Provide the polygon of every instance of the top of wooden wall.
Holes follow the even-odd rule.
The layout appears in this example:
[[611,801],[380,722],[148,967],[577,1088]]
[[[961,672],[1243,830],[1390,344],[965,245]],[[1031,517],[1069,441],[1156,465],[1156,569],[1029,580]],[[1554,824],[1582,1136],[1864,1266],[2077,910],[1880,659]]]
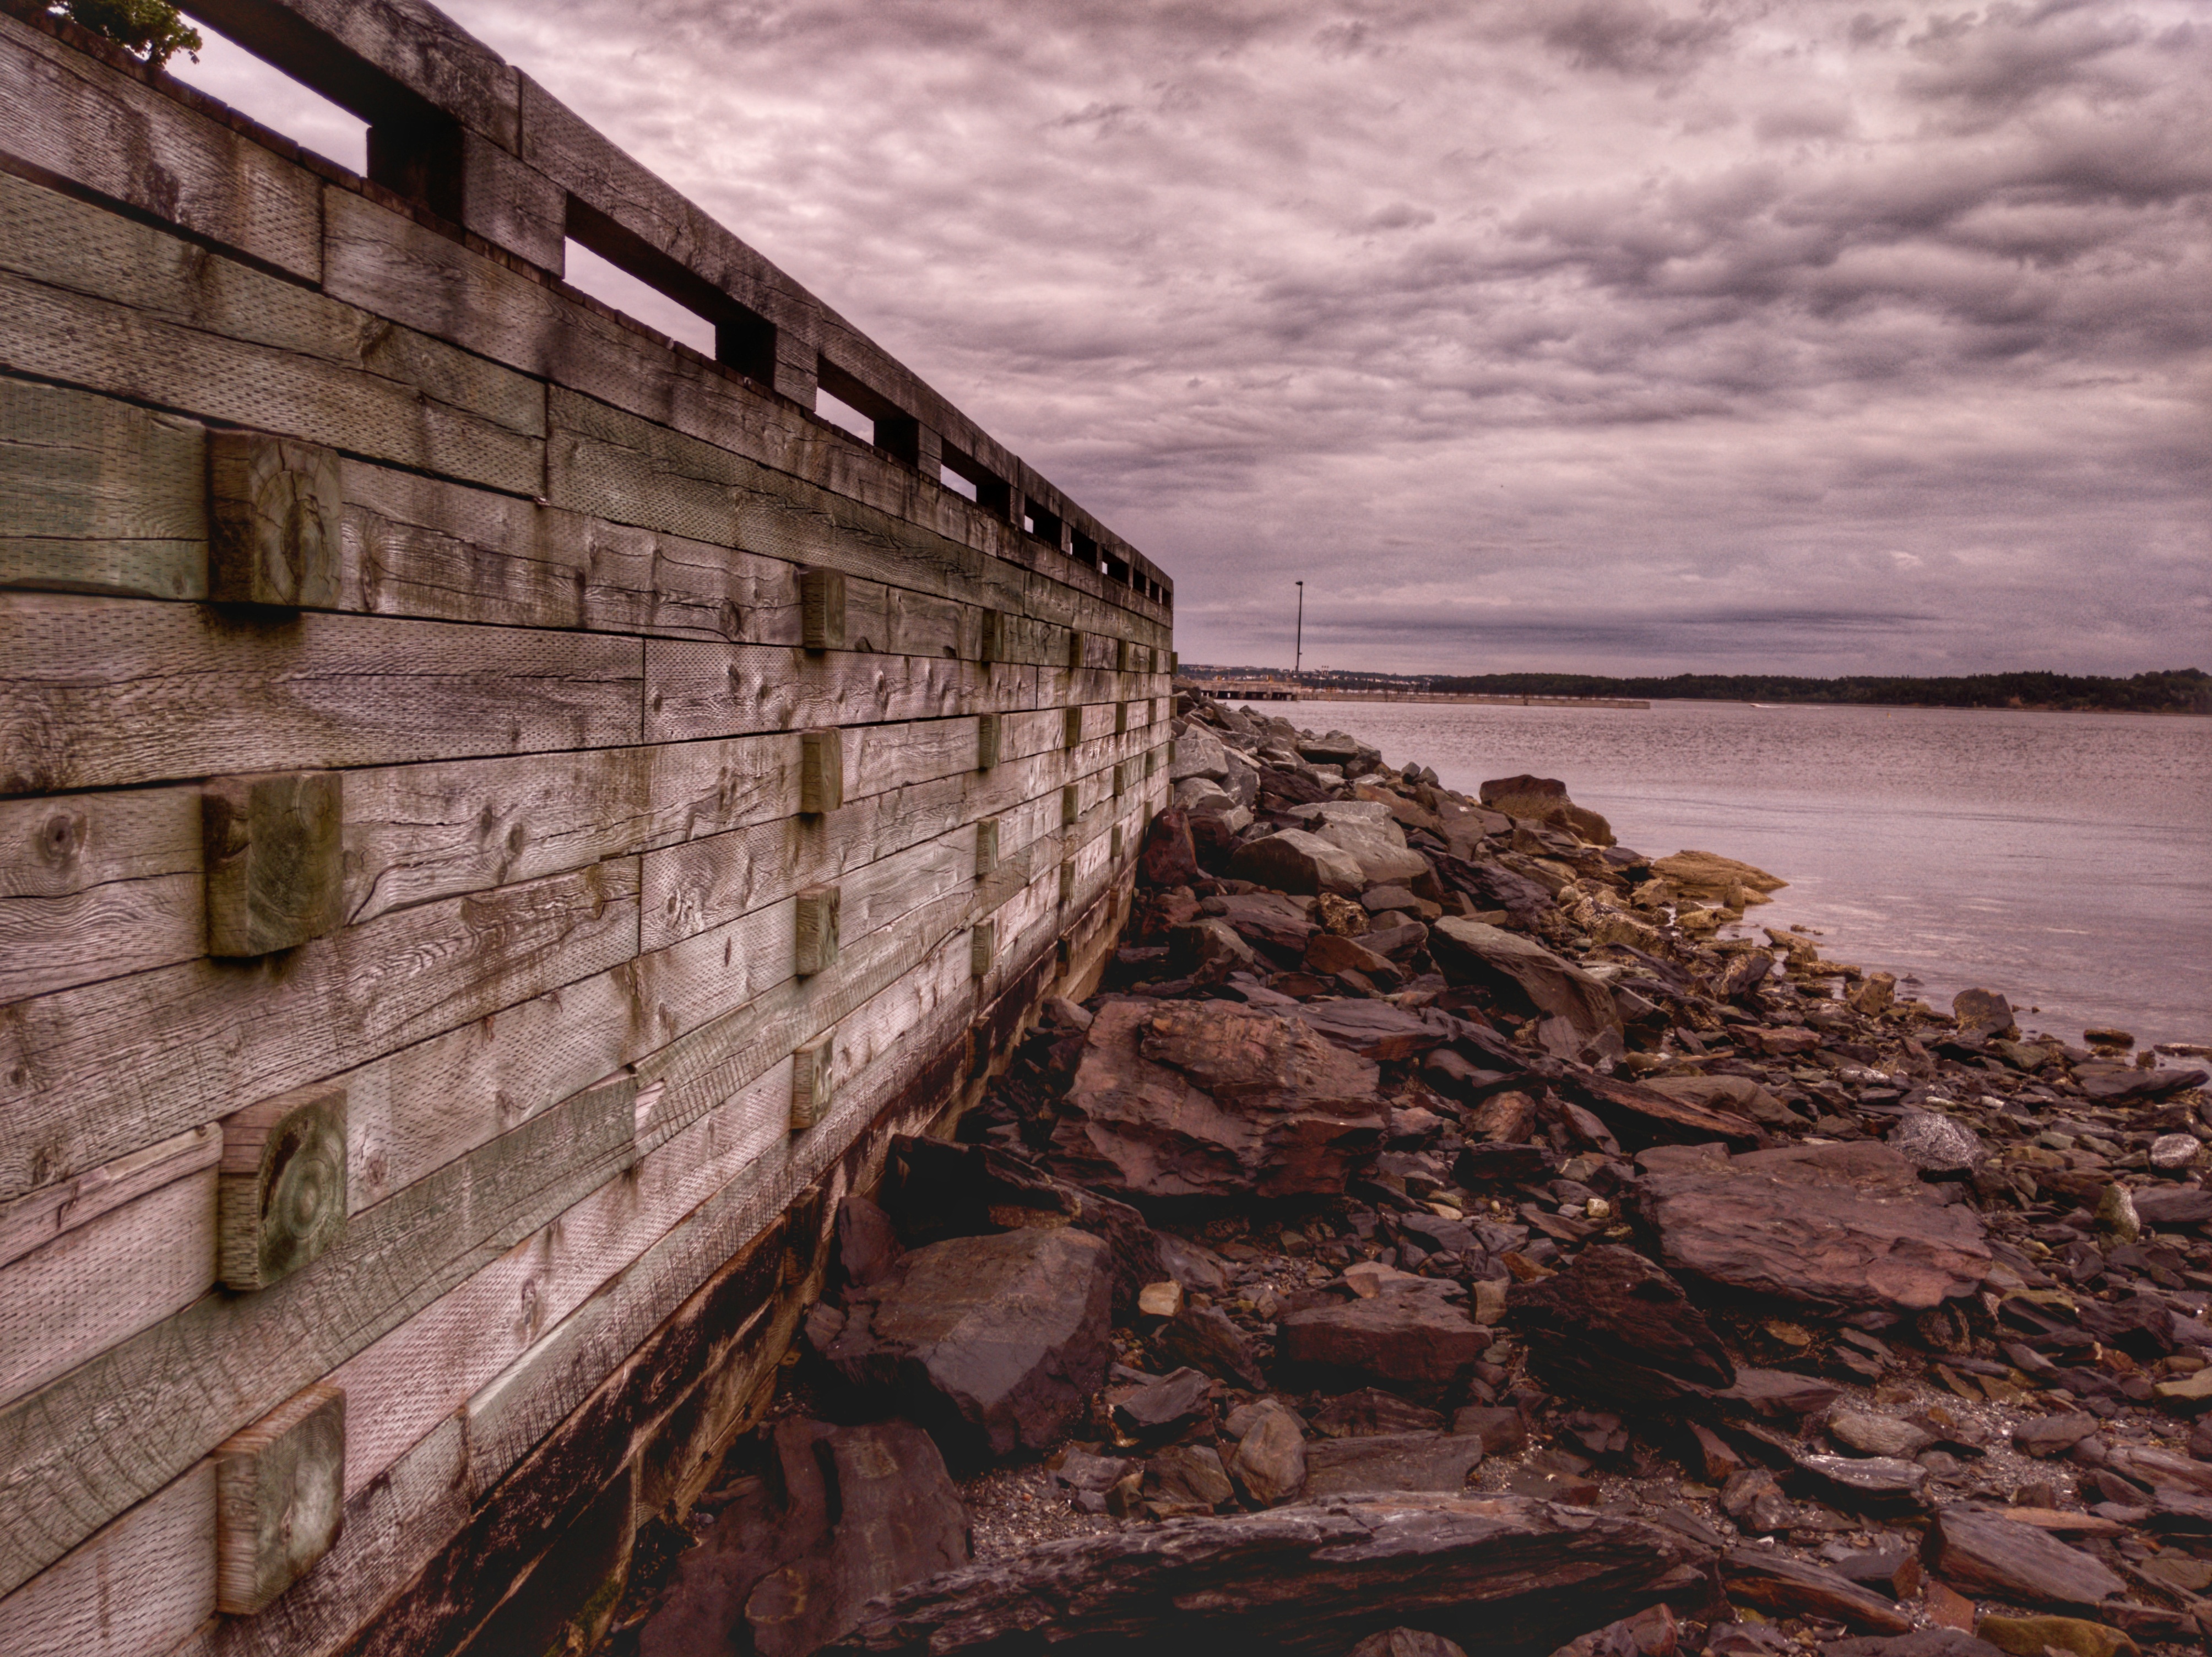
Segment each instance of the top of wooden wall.
[[[820,387],[877,422],[878,452],[915,468],[934,487],[940,463],[977,485],[980,510],[1017,533],[984,538],[1018,560],[1062,579],[1085,570],[1103,576],[1101,596],[1161,622],[1172,608],[1173,583],[1163,571],[1003,446],[836,311],[608,140],[528,76],[423,0],[195,0],[192,15],[369,124],[368,191],[404,205],[419,222],[495,253],[524,275],[560,280],[565,241],[573,239],[715,324],[721,365],[763,394],[812,413]],[[62,35],[169,96],[250,128],[219,105],[75,27],[48,22],[40,0],[0,0],[0,9]],[[176,214],[184,228],[283,268],[255,236],[222,224],[193,224]],[[274,135],[255,129],[251,136],[311,160]],[[350,178],[325,163],[315,168],[346,182]]]

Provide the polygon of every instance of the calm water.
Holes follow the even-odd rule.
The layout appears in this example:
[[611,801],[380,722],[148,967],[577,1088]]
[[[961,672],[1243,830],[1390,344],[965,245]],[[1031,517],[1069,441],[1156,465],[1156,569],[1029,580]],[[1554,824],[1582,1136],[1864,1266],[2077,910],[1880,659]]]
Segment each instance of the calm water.
[[1689,847],[1747,860],[1793,883],[1749,917],[1758,924],[1813,926],[1830,958],[1918,978],[1914,991],[1945,1008],[1957,989],[1977,984],[2005,992],[2029,1027],[2078,1040],[2084,1024],[2119,1024],[2142,1040],[2212,1040],[2212,721],[2204,718],[1659,703],[1647,711],[1325,702],[1260,705],[1306,728],[1342,728],[1381,748],[1389,761],[1431,765],[1447,785],[1473,795],[1482,780],[1527,771],[1564,780],[1573,800],[1606,814],[1623,844],[1655,856]]

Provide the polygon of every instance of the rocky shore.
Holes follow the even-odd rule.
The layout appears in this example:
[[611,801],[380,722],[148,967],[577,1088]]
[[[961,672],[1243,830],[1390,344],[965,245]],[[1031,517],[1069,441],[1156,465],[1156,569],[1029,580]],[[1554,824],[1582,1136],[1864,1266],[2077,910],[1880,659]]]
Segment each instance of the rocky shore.
[[635,1575],[612,1648],[646,1654],[1157,1653],[1643,1657],[1824,1651],[1839,1657],[2098,1657],[2202,1648],[2212,1624],[2212,1209],[2205,1071],[2130,1055],[2124,1032],[2023,1034],[2002,994],[1968,990],[1947,1011],[1902,998],[1887,974],[1823,959],[1815,937],[1754,924],[1776,876],[1704,850],[1647,858],[1546,778],[1499,778],[1469,801],[1337,732],[1318,736],[1185,690],[1177,697],[1176,801],[1148,833],[1132,925],[1097,996],[1056,1003],[954,1141],[900,1141],[879,1193],[841,1206],[833,1269],[771,1420],[731,1459],[731,1475]]

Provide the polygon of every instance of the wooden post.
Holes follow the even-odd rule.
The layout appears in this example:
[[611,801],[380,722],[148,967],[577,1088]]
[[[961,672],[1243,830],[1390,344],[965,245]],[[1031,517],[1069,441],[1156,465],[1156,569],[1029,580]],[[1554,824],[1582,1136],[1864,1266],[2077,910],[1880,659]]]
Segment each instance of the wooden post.
[[992,919],[977,922],[971,933],[970,971],[972,978],[981,978],[987,977],[994,963],[996,953],[996,921]]
[[1071,750],[1079,746],[1083,739],[1084,714],[1081,706],[1069,705],[1063,710],[1063,746]]
[[1130,704],[1125,701],[1115,704],[1115,734],[1118,735],[1126,734],[1129,728],[1130,715]]
[[1080,819],[1079,786],[1069,783],[1062,787],[1060,821],[1063,827],[1074,825]]
[[214,600],[294,607],[334,608],[339,597],[343,479],[337,454],[314,444],[257,433],[211,431],[207,435],[210,595]]
[[823,814],[838,809],[843,802],[843,773],[841,728],[833,727],[801,732],[800,812],[810,814]]
[[980,716],[978,722],[977,769],[987,771],[995,767],[1000,761],[1001,734],[1001,716],[995,714]]
[[975,830],[975,878],[980,881],[988,878],[996,871],[999,862],[999,820],[995,818],[987,818],[978,821]]
[[336,1542],[343,1514],[344,1395],[338,1387],[319,1383],[303,1390],[261,1421],[220,1445],[214,1453],[216,1467],[217,1608],[233,1615],[252,1615],[262,1610],[309,1569]]
[[816,1040],[794,1051],[789,1126],[792,1132],[803,1132],[817,1125],[827,1113],[830,1106],[834,1035],[827,1033]]
[[290,947],[336,929],[343,922],[343,801],[340,773],[312,771],[212,778],[202,787],[202,825],[209,953],[218,957],[256,957]]
[[833,883],[806,886],[797,892],[796,934],[794,972],[801,978],[818,973],[835,965],[838,955],[838,936],[842,898],[841,888]]
[[1117,798],[1126,792],[1128,767],[1128,762],[1116,762],[1113,768],[1112,777],[1112,789],[1114,795]]
[[846,579],[841,571],[809,568],[799,574],[803,649],[811,651],[838,650],[846,648],[847,634]]
[[987,664],[1000,662],[1006,658],[1006,617],[1003,612],[987,608],[980,614],[979,660]]
[[224,1118],[218,1182],[218,1276],[230,1288],[257,1291],[311,1263],[336,1241],[344,1229],[349,1204],[346,1093],[343,1087],[321,1084],[265,1100]]

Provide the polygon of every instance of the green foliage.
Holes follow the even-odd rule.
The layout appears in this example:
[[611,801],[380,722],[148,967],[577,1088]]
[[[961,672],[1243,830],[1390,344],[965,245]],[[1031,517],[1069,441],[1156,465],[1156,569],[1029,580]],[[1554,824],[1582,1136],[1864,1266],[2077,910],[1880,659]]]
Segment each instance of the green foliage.
[[2212,674],[2191,668],[2137,674],[2127,679],[2022,672],[1947,677],[1856,676],[1832,679],[1762,674],[1618,678],[1538,673],[1430,678],[1426,684],[1434,691],[1495,695],[1844,704],[1964,708],[2006,708],[2212,713]]
[[51,15],[67,19],[128,49],[154,68],[161,69],[180,50],[196,62],[204,40],[169,0],[53,0],[48,9]]

